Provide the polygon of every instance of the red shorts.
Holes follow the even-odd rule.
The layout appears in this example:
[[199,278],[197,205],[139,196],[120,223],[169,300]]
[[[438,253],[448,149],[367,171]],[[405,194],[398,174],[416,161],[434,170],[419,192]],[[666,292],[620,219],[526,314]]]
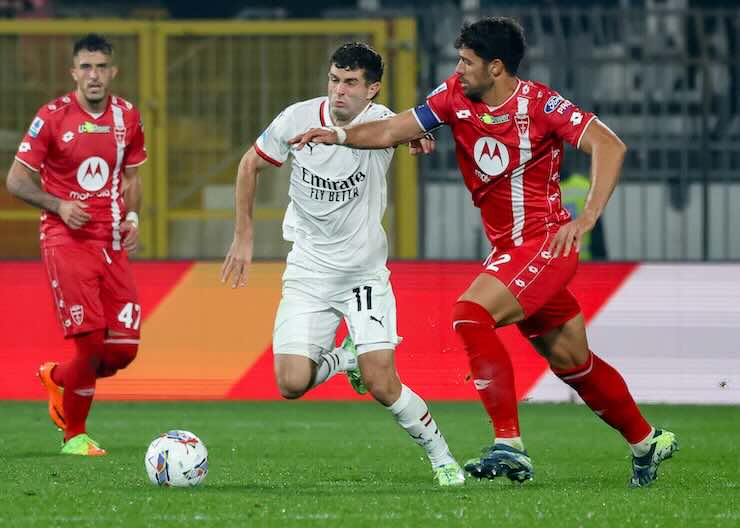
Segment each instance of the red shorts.
[[98,242],[92,241],[42,248],[42,255],[52,292],[53,299],[65,338],[95,330],[106,329],[139,338],[142,315],[136,286],[131,266],[126,251],[114,251]]
[[578,302],[567,288],[576,271],[578,263],[578,254],[572,251],[568,257],[561,256],[552,260],[547,250],[555,233],[551,232],[539,237],[527,240],[520,246],[494,250],[484,263],[485,268],[484,272],[495,277],[503,283],[517,299],[524,311],[525,319],[518,323],[519,331],[528,338],[542,335],[571,319],[581,311]]

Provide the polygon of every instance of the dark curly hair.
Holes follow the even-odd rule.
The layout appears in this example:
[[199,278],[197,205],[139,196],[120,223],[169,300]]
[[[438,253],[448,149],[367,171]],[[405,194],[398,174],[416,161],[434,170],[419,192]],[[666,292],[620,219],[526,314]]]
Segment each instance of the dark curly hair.
[[334,65],[339,68],[352,70],[363,69],[366,82],[370,84],[381,81],[383,75],[384,67],[383,60],[379,53],[365,43],[359,42],[350,42],[339,47],[332,55],[330,59],[330,65]]
[[516,75],[521,61],[524,55],[526,46],[523,27],[514,19],[507,17],[487,17],[470,24],[464,24],[455,42],[455,49],[466,48],[471,49],[477,55],[487,62],[497,59],[501,60],[508,72],[512,75]]

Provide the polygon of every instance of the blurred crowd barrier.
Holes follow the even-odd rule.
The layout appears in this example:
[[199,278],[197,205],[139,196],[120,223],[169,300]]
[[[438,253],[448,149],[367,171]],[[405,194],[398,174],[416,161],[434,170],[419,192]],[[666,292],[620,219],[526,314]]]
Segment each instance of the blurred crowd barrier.
[[[72,43],[90,30],[103,33],[113,41],[119,72],[112,91],[133,102],[142,112],[149,160],[141,169],[145,190],[141,220],[142,258],[198,258],[221,257],[228,247],[233,231],[233,191],[237,165],[243,154],[283,108],[297,101],[326,95],[329,55],[343,43],[355,40],[369,42],[386,60],[386,73],[378,101],[398,109],[413,106],[416,97],[415,20],[406,18],[383,20],[358,20],[179,22],[146,22],[102,20],[24,21],[0,21],[0,153],[8,168],[23,135],[39,106],[73,89],[70,73]],[[392,169],[387,224],[395,256],[412,258],[417,256],[416,164],[405,150],[397,155]],[[259,186],[255,216],[257,222],[256,257],[284,257],[288,248],[281,236],[281,218],[288,201],[288,166],[266,170]],[[0,257],[38,256],[38,213],[8,195],[3,184],[0,190]],[[402,208],[398,207],[398,196],[404,196]]]
[[[102,20],[24,21],[0,22],[0,151],[8,164],[38,105],[72,88],[68,71],[71,42],[92,29],[113,38],[121,71],[115,89],[142,109],[151,161],[141,169],[147,186],[142,217],[143,258],[221,258],[229,245],[233,224],[233,181],[240,156],[281,109],[296,101],[325,94],[328,55],[341,43],[356,39],[368,41],[384,55],[387,67],[380,101],[399,111],[413,106],[452,72],[458,59],[453,44],[462,23],[490,14],[518,17],[527,32],[528,52],[519,74],[548,84],[585,109],[594,112],[629,145],[622,177],[584,258],[618,261],[740,261],[740,237],[734,228],[740,221],[740,97],[740,12],[736,9],[685,8],[685,2],[646,2],[643,7],[564,7],[526,3],[515,6],[492,0],[472,3],[482,8],[474,11],[440,3],[425,5],[378,2],[371,19],[355,8],[337,9],[333,19],[207,22],[146,22]],[[449,130],[439,130],[437,153],[417,161],[400,147],[390,179],[389,207],[385,222],[393,258],[478,259],[490,252],[477,215],[459,175]],[[281,238],[280,221],[287,199],[287,169],[269,169],[259,183],[255,255],[264,258],[282,258],[290,248]],[[37,256],[36,213],[0,191],[0,257]],[[578,176],[589,176],[589,157],[568,149],[560,178],[565,182],[574,175],[571,192],[578,195]],[[578,212],[579,197],[575,195],[572,210]]]

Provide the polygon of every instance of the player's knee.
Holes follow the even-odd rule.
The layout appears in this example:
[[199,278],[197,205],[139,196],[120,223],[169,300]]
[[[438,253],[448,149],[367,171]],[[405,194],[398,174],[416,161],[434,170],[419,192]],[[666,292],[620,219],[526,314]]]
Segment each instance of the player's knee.
[[302,374],[294,372],[276,372],[276,380],[281,396],[286,399],[296,399],[305,394],[309,387],[309,381]]
[[577,368],[586,362],[588,358],[588,349],[569,345],[564,343],[556,343],[547,346],[546,354],[543,354],[547,360],[551,368],[559,370]]
[[484,307],[477,303],[470,301],[462,300],[455,303],[452,310],[453,330],[465,341],[471,334],[476,332],[483,328],[495,328],[495,322],[488,311]]
[[108,337],[105,341],[105,352],[103,360],[106,369],[110,371],[115,371],[123,369],[130,365],[136,357],[138,353],[139,339],[135,337],[116,335]]

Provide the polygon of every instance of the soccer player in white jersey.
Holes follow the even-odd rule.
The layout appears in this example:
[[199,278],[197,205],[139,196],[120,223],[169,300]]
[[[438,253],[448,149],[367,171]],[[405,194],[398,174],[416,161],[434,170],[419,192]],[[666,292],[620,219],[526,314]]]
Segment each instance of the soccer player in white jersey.
[[[431,463],[436,482],[442,486],[462,485],[465,477],[423,400],[399,380],[392,356],[401,339],[396,332],[396,307],[387,267],[387,239],[381,223],[387,200],[386,175],[395,149],[359,150],[323,145],[311,145],[300,151],[293,150],[287,141],[298,133],[314,126],[344,126],[393,116],[388,108],[373,102],[381,87],[383,64],[381,56],[366,44],[354,42],[339,47],[331,57],[328,78],[328,95],[293,104],[280,113],[241,159],[236,182],[236,218],[234,238],[222,267],[222,282],[231,281],[232,287],[245,286],[253,251],[253,207],[258,173],[271,164],[279,167],[292,156],[288,206],[283,223],[283,238],[293,243],[283,278],[283,292],[276,318],[273,339],[275,377],[283,398],[295,399],[344,370],[358,393],[370,392],[375,399],[386,406],[415,442],[424,448]],[[350,334],[339,349],[334,347],[336,331],[343,316]],[[428,149],[428,145],[415,144],[414,149]]]

